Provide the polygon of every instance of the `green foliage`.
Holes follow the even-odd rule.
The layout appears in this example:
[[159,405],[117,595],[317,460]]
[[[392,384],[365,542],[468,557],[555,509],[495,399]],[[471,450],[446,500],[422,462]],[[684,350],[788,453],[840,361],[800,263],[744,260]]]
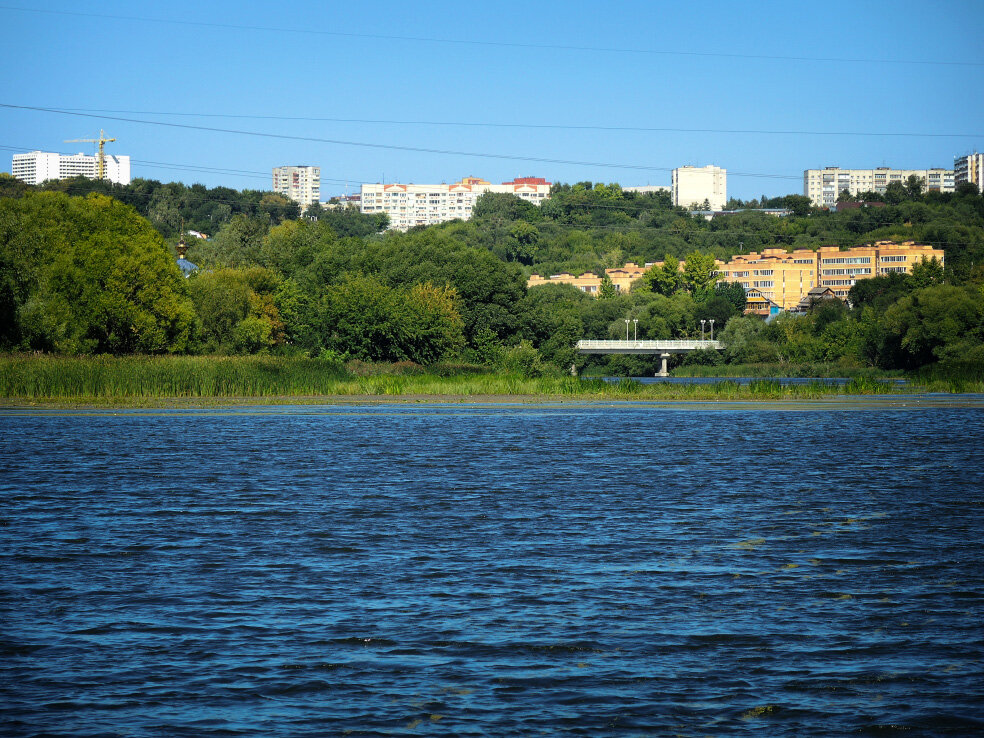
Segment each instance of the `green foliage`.
[[605,273],[602,278],[601,285],[600,284],[598,299],[609,300],[614,298],[617,296],[618,292],[609,275]]
[[882,356],[883,363],[895,362],[908,369],[917,368],[941,359],[955,359],[963,352],[970,352],[984,340],[984,295],[972,289],[947,286],[932,286],[914,292],[901,299],[886,310],[881,323],[885,333],[886,348]]
[[501,361],[502,368],[528,378],[532,378],[542,376],[544,372],[544,367],[539,351],[528,341],[524,340],[505,352]]
[[366,238],[385,230],[389,225],[389,216],[385,213],[363,213],[354,207],[330,209],[323,209],[319,207],[314,213],[317,221],[329,227],[340,238],[352,237],[361,238]]
[[184,281],[160,236],[130,208],[101,194],[78,199],[57,193],[26,193],[20,199],[0,198],[0,345],[4,347],[72,353],[182,352],[189,349],[195,314],[184,292]]
[[717,338],[725,345],[723,352],[725,358],[728,363],[743,364],[775,361],[777,357],[775,349],[766,336],[767,324],[758,316],[736,317],[729,321]]
[[942,285],[944,282],[944,270],[943,266],[934,255],[930,260],[923,256],[919,263],[913,265],[910,277],[910,284],[913,289],[920,289],[937,285]]
[[176,236],[182,222],[185,228],[213,235],[236,214],[258,217],[272,224],[297,218],[300,213],[300,206],[277,193],[247,190],[239,191],[225,187],[207,188],[199,184],[189,186],[179,183],[162,183],[158,181],[137,178],[125,186],[106,181],[77,177],[70,179],[49,181],[31,190],[53,191],[83,197],[93,193],[108,195],[132,207],[141,215],[147,218],[166,237]]
[[684,275],[680,270],[680,261],[672,255],[666,253],[661,264],[655,264],[643,274],[642,282],[651,291],[664,296],[670,296],[684,287]]
[[394,361],[407,360],[426,365],[457,354],[464,345],[463,322],[460,316],[456,291],[449,287],[436,287],[428,283],[404,287],[390,287],[373,277],[350,276],[329,291],[325,310],[326,344],[329,349],[366,361]]
[[208,352],[229,353],[255,353],[264,352],[283,344],[286,338],[285,327],[278,308],[277,299],[281,287],[279,278],[269,270],[257,267],[246,269],[222,269],[197,273],[188,280],[188,287],[201,324],[204,347]]
[[516,221],[509,229],[509,242],[508,253],[511,259],[524,264],[531,264],[536,254],[540,234],[536,227],[525,221]]
[[497,219],[504,221],[521,221],[530,224],[534,223],[540,219],[541,212],[538,207],[520,197],[506,193],[485,193],[478,197],[472,210],[472,218],[481,221],[490,221]]
[[703,301],[709,298],[713,291],[715,285],[718,280],[717,269],[713,255],[702,253],[697,250],[687,254],[684,269],[684,280],[687,288],[697,301]]
[[731,306],[734,314],[740,315],[744,312],[747,302],[747,296],[744,288],[739,282],[727,281],[720,281],[715,285],[714,296],[727,300]]

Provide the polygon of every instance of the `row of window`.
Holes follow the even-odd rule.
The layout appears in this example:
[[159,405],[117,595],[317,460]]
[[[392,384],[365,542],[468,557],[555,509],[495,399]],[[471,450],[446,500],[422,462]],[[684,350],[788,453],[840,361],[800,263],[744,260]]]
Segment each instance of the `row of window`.
[[867,264],[871,262],[871,257],[844,257],[842,258],[826,258],[822,260],[822,264]]

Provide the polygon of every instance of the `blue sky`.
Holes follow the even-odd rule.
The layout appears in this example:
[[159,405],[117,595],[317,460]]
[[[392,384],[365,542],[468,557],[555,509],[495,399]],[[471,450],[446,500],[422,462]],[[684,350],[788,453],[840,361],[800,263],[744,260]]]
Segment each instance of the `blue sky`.
[[[323,197],[356,188],[362,181],[449,182],[470,174],[498,182],[529,174],[563,182],[587,180],[636,184],[670,184],[670,169],[687,164],[725,166],[729,195],[743,198],[801,192],[803,169],[827,166],[953,167],[953,156],[984,150],[984,2],[763,2],[477,3],[452,0],[443,3],[207,2],[84,2],[1,0],[0,104],[91,112],[92,118],[0,106],[0,169],[9,171],[11,153],[20,148],[92,153],[92,145],[62,143],[66,139],[96,136],[100,128],[118,139],[106,151],[133,157],[132,176],[268,190],[271,166],[308,163],[321,166]],[[255,132],[261,136],[158,125],[133,120]],[[514,158],[484,157],[434,151],[468,152]],[[331,120],[292,120],[257,115]]]

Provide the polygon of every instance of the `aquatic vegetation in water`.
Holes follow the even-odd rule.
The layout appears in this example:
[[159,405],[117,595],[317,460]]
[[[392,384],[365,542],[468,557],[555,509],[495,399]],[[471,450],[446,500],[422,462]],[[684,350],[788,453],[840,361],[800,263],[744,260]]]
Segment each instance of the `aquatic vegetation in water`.
[[741,716],[741,720],[748,720],[774,714],[779,710],[779,706],[772,704],[768,704],[753,708],[745,712]]

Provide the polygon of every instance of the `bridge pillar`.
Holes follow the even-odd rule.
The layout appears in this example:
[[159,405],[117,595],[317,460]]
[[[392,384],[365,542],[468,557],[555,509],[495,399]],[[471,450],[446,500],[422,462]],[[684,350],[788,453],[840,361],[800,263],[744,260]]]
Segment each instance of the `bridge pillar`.
[[665,377],[669,376],[667,363],[670,356],[670,353],[660,353],[660,370],[654,375],[657,377]]

